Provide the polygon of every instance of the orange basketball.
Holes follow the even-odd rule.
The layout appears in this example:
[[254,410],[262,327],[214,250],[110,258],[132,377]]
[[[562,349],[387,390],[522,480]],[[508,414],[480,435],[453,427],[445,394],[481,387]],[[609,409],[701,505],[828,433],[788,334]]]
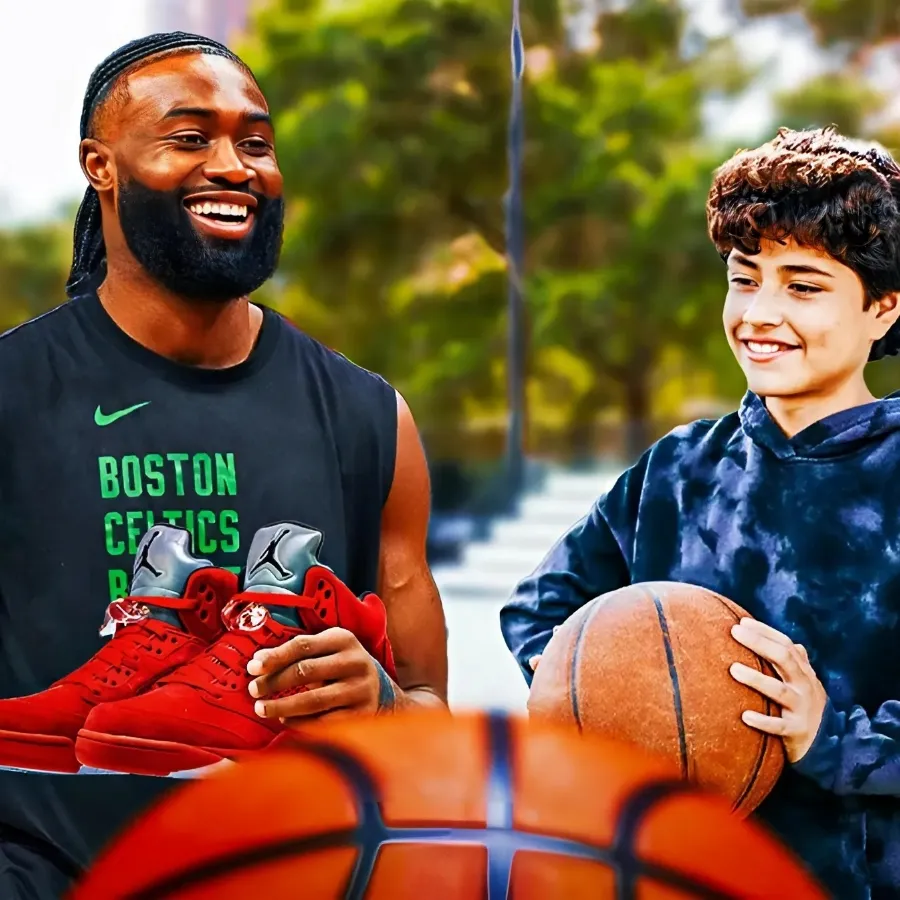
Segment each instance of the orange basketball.
[[785,764],[782,741],[745,725],[740,716],[745,709],[778,716],[778,705],[733,679],[728,668],[737,661],[775,675],[770,666],[731,637],[730,630],[747,613],[738,605],[712,591],[686,584],[662,582],[633,585],[596,598],[570,617],[548,644],[534,677],[528,705],[531,718],[578,726],[581,730],[618,739],[668,758],[684,777],[727,798],[738,815],[748,815],[773,788]]
[[825,900],[825,896],[777,842],[755,827],[732,816],[719,798],[697,794],[665,764],[620,745],[498,714],[452,717],[423,713],[316,724],[303,732],[296,747],[262,754],[219,775],[188,784],[143,817],[103,855],[71,900],[244,900],[256,896],[270,900],[365,898],[372,900],[544,900],[549,897],[599,900],[790,899]]

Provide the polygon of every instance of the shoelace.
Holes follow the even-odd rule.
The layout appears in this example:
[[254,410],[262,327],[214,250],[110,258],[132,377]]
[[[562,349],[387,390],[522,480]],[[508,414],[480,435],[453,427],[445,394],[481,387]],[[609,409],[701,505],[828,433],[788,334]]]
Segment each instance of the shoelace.
[[140,670],[142,654],[156,650],[157,655],[161,655],[160,642],[177,643],[194,639],[157,620],[147,619],[123,627],[84,665],[62,681],[88,687],[96,695],[101,695],[95,683],[117,685],[109,676],[111,672],[124,672],[128,675]]
[[198,657],[180,668],[175,672],[161,680],[158,684],[180,683],[211,694],[219,700],[222,696],[215,686],[234,690],[246,686],[252,678],[246,670],[247,663],[258,649],[279,644],[285,640],[281,629],[273,629],[271,617],[266,613],[258,629],[253,631],[229,630]]

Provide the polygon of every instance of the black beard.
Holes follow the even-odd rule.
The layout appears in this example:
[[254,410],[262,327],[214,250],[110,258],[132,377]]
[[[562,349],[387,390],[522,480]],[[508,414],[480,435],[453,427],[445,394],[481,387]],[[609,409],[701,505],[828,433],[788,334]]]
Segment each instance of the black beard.
[[155,191],[134,180],[119,184],[118,211],[121,229],[127,245],[136,259],[152,278],[173,294],[189,300],[212,302],[226,302],[251,293],[271,278],[277,268],[283,239],[284,203],[282,198],[272,199],[251,191],[258,204],[254,212],[254,223],[249,235],[239,240],[213,238],[200,233],[194,226],[183,201],[191,191]]

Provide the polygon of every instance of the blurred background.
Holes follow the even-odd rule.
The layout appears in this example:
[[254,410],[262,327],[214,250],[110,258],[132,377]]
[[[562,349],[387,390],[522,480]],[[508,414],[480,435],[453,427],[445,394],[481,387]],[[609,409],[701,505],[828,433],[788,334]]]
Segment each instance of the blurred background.
[[[185,29],[223,40],[244,56],[256,73],[274,111],[288,201],[288,224],[280,273],[258,296],[316,338],[391,381],[406,396],[422,431],[433,478],[434,506],[429,551],[448,617],[454,705],[522,708],[526,688],[499,635],[497,612],[516,584],[628,463],[656,438],[681,422],[730,412],[743,392],[742,377],[719,330],[725,270],[706,237],[704,205],[713,169],[736,150],[770,139],[778,126],[836,125],[848,134],[878,138],[892,151],[900,149],[900,0],[521,0],[526,55],[523,178],[525,227],[523,380],[508,384],[508,282],[504,201],[508,186],[507,127],[511,88],[509,0],[31,0],[1,0],[0,88],[6,120],[0,154],[0,331],[63,302],[74,213],[85,185],[77,163],[78,123],[84,89],[93,66],[125,41],[156,31]],[[900,361],[891,358],[872,367],[870,387],[879,395],[896,388]],[[522,397],[522,436],[509,443],[509,397]],[[524,459],[522,483],[507,477],[507,461]]]

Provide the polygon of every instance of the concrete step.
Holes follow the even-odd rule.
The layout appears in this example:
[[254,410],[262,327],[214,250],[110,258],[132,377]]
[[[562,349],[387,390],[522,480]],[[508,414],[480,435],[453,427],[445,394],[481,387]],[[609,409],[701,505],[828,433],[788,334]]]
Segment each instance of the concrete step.
[[583,503],[588,506],[601,495],[609,490],[616,481],[618,474],[603,472],[598,472],[579,474],[560,472],[555,472],[548,475],[542,487],[536,496],[552,497],[558,499],[574,499]]
[[525,713],[528,690],[522,674],[506,646],[499,628],[499,612],[504,601],[478,601],[456,598],[444,603],[448,629],[449,679],[449,702],[453,710],[492,708],[515,713]]
[[535,495],[525,498],[521,503],[517,520],[527,522],[548,524],[552,522],[566,528],[590,512],[593,501],[583,502],[569,498],[561,498],[545,495]]
[[456,597],[474,598],[507,598],[518,582],[527,572],[517,576],[502,572],[497,572],[490,569],[470,569],[466,567],[433,572],[435,582],[442,596],[451,594]]
[[527,549],[529,553],[535,548],[542,549],[545,554],[568,530],[572,523],[568,526],[552,522],[546,523],[515,519],[498,521],[492,530],[490,543],[510,547],[519,547]]
[[522,546],[515,544],[484,542],[470,544],[464,552],[461,562],[461,567],[476,570],[492,569],[511,573],[518,579],[532,571],[543,559],[550,547],[542,548],[538,545]]

